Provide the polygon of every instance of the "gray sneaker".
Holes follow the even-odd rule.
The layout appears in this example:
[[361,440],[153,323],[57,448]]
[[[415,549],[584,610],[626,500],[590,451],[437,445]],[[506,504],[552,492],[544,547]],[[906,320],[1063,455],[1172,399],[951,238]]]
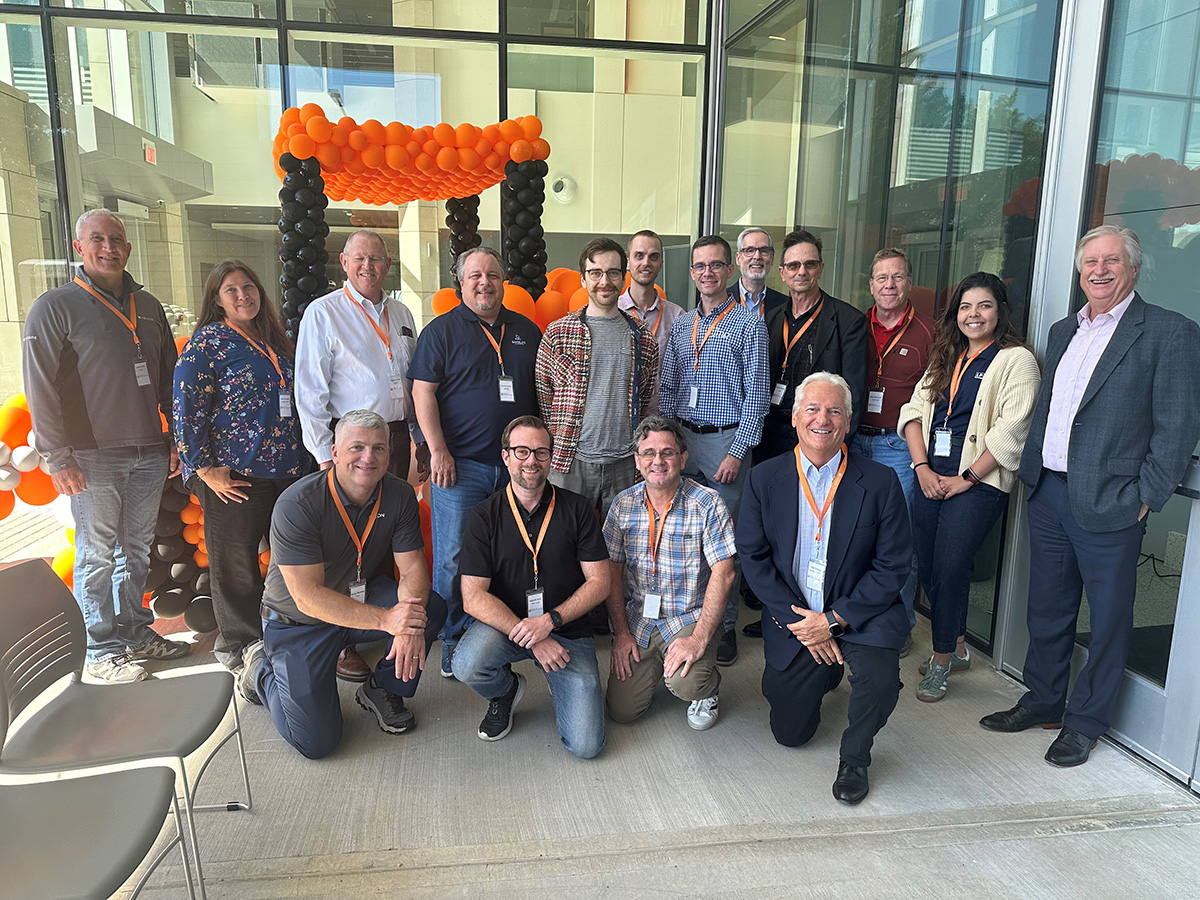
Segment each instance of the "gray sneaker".
[[[971,666],[971,659],[969,647],[966,647],[964,657],[959,657],[953,653],[950,654],[950,669],[951,673],[959,672],[968,670]],[[927,673],[928,665],[928,659],[920,664],[918,668],[919,674],[924,675]]]
[[170,660],[184,657],[190,653],[191,645],[185,642],[170,641],[158,635],[154,634],[144,646],[130,652],[130,657],[135,660]]
[[709,729],[717,722],[719,711],[718,707],[719,703],[718,695],[714,694],[712,697],[690,702],[687,712],[687,722],[692,729],[700,731]]
[[104,659],[96,662],[88,662],[85,666],[85,673],[107,684],[124,684],[137,682],[148,678],[148,672],[127,654],[123,654]]
[[368,681],[359,686],[355,696],[356,702],[364,709],[374,714],[381,729],[390,734],[402,734],[415,726],[415,717],[411,710],[407,709],[402,698],[376,685],[372,676]]
[[243,699],[252,704],[262,705],[262,700],[257,692],[256,683],[256,675],[261,662],[265,657],[264,641],[260,640],[247,645],[242,652],[243,665],[237,676],[237,689]]
[[947,680],[951,670],[949,665],[942,665],[938,663],[931,657],[926,666],[927,672],[917,687],[916,694],[918,700],[925,702],[935,702],[943,699],[947,690]]

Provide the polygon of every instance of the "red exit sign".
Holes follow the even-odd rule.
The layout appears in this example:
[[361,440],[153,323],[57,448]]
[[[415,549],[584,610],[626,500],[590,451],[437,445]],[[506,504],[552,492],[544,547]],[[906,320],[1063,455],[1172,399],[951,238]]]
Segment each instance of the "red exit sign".
[[157,157],[155,144],[148,140],[144,139],[142,140],[144,159],[146,163],[152,165],[157,165]]

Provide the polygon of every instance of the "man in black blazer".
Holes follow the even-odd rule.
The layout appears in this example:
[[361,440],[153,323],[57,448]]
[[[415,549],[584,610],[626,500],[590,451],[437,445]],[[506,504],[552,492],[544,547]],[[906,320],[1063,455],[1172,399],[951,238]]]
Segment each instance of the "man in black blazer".
[[905,498],[894,470],[847,451],[844,443],[853,415],[850,388],[843,377],[818,371],[799,384],[792,418],[798,439],[797,450],[752,468],[746,483],[737,533],[737,547],[745,576],[764,605],[765,666],[761,688],[769,704],[772,734],[784,746],[803,746],[817,730],[823,695],[839,686],[845,663],[850,667],[849,725],[842,735],[839,766],[832,793],[840,801],[854,805],[867,795],[872,742],[894,708],[901,688],[898,653],[910,629],[900,594],[911,566],[912,542]]
[[[1137,565],[1149,510],[1159,512],[1177,487],[1200,435],[1200,326],[1182,315],[1144,302],[1134,289],[1142,261],[1141,243],[1131,230],[1105,224],[1086,233],[1077,245],[1075,260],[1087,306],[1051,327],[1041,390],[1018,474],[1029,488],[1030,547],[1029,644],[1023,675],[1028,690],[1014,708],[983,717],[981,726],[1008,733],[1036,726],[1063,729],[1044,756],[1053,765],[1066,767],[1085,763],[1098,738],[1108,729],[1123,675],[1132,629]],[[1088,597],[1092,635],[1087,661],[1068,700],[1067,692],[1082,590]]]
[[727,289],[729,296],[762,318],[776,308],[786,303],[788,299],[787,295],[766,286],[766,280],[774,260],[775,252],[772,239],[765,230],[757,227],[751,227],[743,230],[737,237],[735,258],[740,274],[740,279]]

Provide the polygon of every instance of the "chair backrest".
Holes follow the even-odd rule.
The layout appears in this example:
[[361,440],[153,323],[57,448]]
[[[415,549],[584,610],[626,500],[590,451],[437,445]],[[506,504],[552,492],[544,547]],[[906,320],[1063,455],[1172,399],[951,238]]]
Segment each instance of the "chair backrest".
[[34,698],[65,675],[81,673],[86,653],[86,633],[82,614],[71,592],[44,560],[34,560],[0,571],[0,746],[2,746],[9,725]]

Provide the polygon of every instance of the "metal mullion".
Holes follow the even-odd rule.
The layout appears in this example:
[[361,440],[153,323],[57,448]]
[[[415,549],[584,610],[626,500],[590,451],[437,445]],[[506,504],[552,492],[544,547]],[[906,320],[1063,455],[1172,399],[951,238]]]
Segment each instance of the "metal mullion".
[[961,88],[965,79],[963,69],[964,33],[969,0],[962,0],[960,7],[960,19],[955,67],[952,83],[952,95],[945,188],[939,243],[938,268],[935,290],[935,313],[939,311],[937,302],[941,293],[948,285],[950,238],[950,218],[953,210],[955,177],[954,168],[962,108]]
[[[765,21],[784,9],[795,0],[775,0],[749,20],[734,33],[725,39],[726,46],[731,45],[758,27]],[[713,4],[723,0],[713,0],[709,3],[710,9]]]
[[280,70],[281,109],[288,109],[293,103],[291,92],[289,38],[288,28],[286,24],[286,6],[287,0],[276,0],[276,8],[278,25],[276,30],[277,50],[277,59]]
[[65,166],[61,163],[65,158],[57,69],[54,58],[53,36],[51,30],[51,13],[48,7],[42,6],[38,14],[42,38],[44,70],[49,98],[50,137],[53,153],[56,189],[59,195],[59,215],[67,266],[74,262],[74,250],[72,241],[73,227],[70,205],[69,187]]

